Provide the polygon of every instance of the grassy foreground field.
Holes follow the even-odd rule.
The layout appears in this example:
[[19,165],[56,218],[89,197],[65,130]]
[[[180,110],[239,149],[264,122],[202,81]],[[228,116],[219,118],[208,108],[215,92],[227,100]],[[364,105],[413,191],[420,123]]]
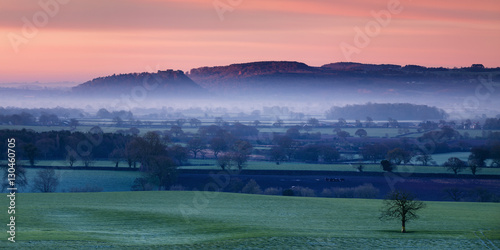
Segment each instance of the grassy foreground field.
[[[310,198],[296,197],[271,196],[224,193],[182,192],[172,192],[67,193],[37,194],[29,193],[18,194],[16,201],[16,243],[8,242],[6,232],[0,242],[0,248],[73,249],[102,247],[164,249],[180,248],[208,249],[221,248],[317,249],[402,248],[467,249],[498,249],[500,245],[500,204],[488,203],[427,202],[428,207],[421,212],[421,219],[407,224],[408,234],[399,233],[400,226],[397,221],[381,222],[378,217],[381,200]],[[0,216],[3,225],[8,223],[7,200],[4,196],[0,205],[6,209]]]

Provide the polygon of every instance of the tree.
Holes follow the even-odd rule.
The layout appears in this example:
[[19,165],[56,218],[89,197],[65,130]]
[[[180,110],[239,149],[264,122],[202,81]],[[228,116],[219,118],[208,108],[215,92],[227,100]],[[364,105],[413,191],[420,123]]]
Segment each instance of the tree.
[[90,167],[95,163],[94,158],[92,154],[88,154],[90,155],[83,156],[82,159],[83,163],[86,168]]
[[273,126],[276,127],[282,127],[284,123],[284,122],[283,120],[278,118],[274,124],[273,122]]
[[373,126],[374,125],[373,120],[370,116],[367,116],[366,119],[365,124],[366,122],[365,127],[366,127],[368,128]]
[[283,162],[286,158],[286,155],[284,151],[281,147],[277,146],[273,146],[269,152],[270,156],[270,159],[275,162],[276,162],[276,165],[279,165],[282,160]]
[[239,140],[234,143],[233,148],[233,153],[231,154],[232,158],[235,162],[239,170],[241,170],[244,165],[248,160],[248,158],[251,153],[253,149],[252,145],[247,141],[241,140]]
[[319,120],[315,118],[310,118],[307,123],[312,127],[316,127],[319,126]]
[[350,137],[350,133],[346,131],[339,131],[338,133],[337,131],[337,136],[344,139],[347,137]]
[[69,127],[73,130],[73,129],[77,129],[75,128],[79,125],[79,121],[78,120],[73,118],[74,119],[70,119],[69,123]]
[[115,149],[110,153],[109,157],[111,161],[115,163],[115,167],[118,167],[120,162],[121,162],[124,157],[125,154],[123,149]]
[[361,150],[362,157],[366,160],[370,160],[374,163],[376,163],[378,159],[382,159],[387,155],[388,149],[386,145],[382,144],[365,144]]
[[121,117],[119,116],[117,116],[113,118],[112,122],[114,122],[118,127],[123,125],[123,121]]
[[391,171],[395,170],[396,166],[388,160],[383,160],[379,163],[381,164],[383,170],[389,172],[393,172]]
[[232,160],[230,154],[224,154],[217,158],[217,165],[223,170],[230,169],[232,165]]
[[455,175],[462,171],[467,167],[465,162],[456,157],[451,157],[442,165],[448,170],[453,171]]
[[197,155],[197,154],[206,148],[206,146],[204,142],[199,138],[194,138],[189,141],[187,146],[189,150],[193,153],[195,160]]
[[320,155],[324,162],[329,163],[331,163],[339,160],[340,158],[340,154],[336,148],[330,146],[324,145],[326,146],[322,146],[321,149]]
[[485,147],[474,147],[471,149],[471,153],[469,156],[468,161],[468,165],[471,170],[473,175],[475,175],[477,171],[486,166],[486,165],[485,161],[490,157],[490,151]]
[[73,168],[74,163],[78,160],[77,159],[74,155],[70,154],[69,156],[68,154],[67,160],[71,168],[72,166]]
[[367,135],[367,131],[364,129],[358,129],[355,133],[356,136],[362,137],[366,137]]
[[419,218],[416,212],[426,206],[422,201],[417,200],[413,194],[405,191],[399,190],[394,190],[388,194],[383,202],[383,206],[381,210],[380,220],[389,219],[399,219],[402,224],[402,228],[401,232],[406,234],[406,223],[411,220]]
[[33,144],[31,143],[29,143],[25,145],[24,144],[23,148],[25,155],[28,159],[31,166],[33,167],[35,162],[35,157],[38,155],[39,151],[37,147]]
[[406,164],[410,162],[412,157],[410,152],[400,148],[394,148],[394,149],[389,151],[387,154],[386,158],[393,163],[398,165],[402,163],[400,162],[404,162]]
[[343,118],[339,118],[338,120],[338,124],[337,122],[338,127],[345,127],[347,124],[346,120]]
[[470,155],[468,160],[468,164],[467,164],[471,171],[473,175],[477,175],[475,174],[485,165],[484,161],[481,161],[478,159],[471,157],[473,155]]
[[220,137],[214,137],[210,142],[210,150],[211,148],[216,159],[217,157],[218,159],[218,154],[222,151],[226,150],[228,147],[226,140]]
[[145,170],[146,176],[150,183],[157,185],[159,191],[163,189],[165,190],[168,186],[172,185],[175,181],[177,176],[177,167],[175,163],[169,158],[165,156],[155,156],[148,160],[148,164]]
[[[28,184],[28,179],[26,175],[26,170],[21,164],[17,163],[16,162],[15,171],[15,187],[19,189],[21,187],[27,186]],[[3,171],[3,180],[7,180],[11,177],[9,175],[12,173],[9,173],[7,164],[5,165],[0,166],[0,170]],[[1,185],[1,190],[2,192],[8,188],[13,187],[8,183],[10,182],[6,181]]]
[[168,154],[170,158],[174,161],[177,166],[182,165],[187,162],[189,153],[188,149],[179,145],[174,145],[168,149]]
[[112,115],[111,114],[107,109],[103,108],[101,108],[96,114],[97,117],[100,118],[108,118]]
[[186,119],[180,118],[179,120],[178,118],[175,122],[177,126],[182,127],[187,121]]
[[423,166],[427,166],[429,162],[433,160],[431,155],[430,155],[426,153],[422,152],[421,154],[417,155],[415,160],[419,162],[423,162],[422,163]]
[[491,166],[493,167],[494,166],[500,167],[500,143],[497,143],[493,145],[490,150],[490,157],[492,160]]
[[54,169],[50,168],[46,168],[38,171],[33,181],[33,190],[46,193],[47,192],[55,192],[59,183],[59,179],[56,174]]
[[195,127],[197,127],[201,126],[202,122],[198,119],[196,118],[192,118],[189,120],[190,126]]
[[300,139],[300,132],[298,126],[296,126],[289,128],[286,132],[286,136],[287,136],[293,139]]

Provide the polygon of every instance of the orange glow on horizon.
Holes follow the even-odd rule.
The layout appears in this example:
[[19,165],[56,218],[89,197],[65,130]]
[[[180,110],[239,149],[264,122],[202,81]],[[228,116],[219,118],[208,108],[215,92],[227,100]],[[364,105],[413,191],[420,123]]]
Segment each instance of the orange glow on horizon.
[[[340,47],[342,43],[355,44],[356,26],[363,31],[367,24],[377,20],[370,14],[387,10],[387,3],[395,0],[380,1],[356,0],[327,1],[315,0],[244,1],[223,13],[224,19],[220,20],[212,1],[192,0],[187,1],[131,0],[110,0],[105,3],[95,0],[72,0],[59,8],[43,27],[37,27],[37,34],[27,38],[23,34],[23,17],[33,22],[33,17],[43,10],[35,0],[0,1],[0,28],[2,36],[0,40],[0,83],[40,81],[70,81],[83,82],[96,77],[117,73],[142,72],[152,68],[189,70],[198,67],[267,60],[287,60],[303,62],[312,66],[347,60]],[[498,43],[500,45],[500,2],[495,0],[439,2],[427,0],[415,1],[401,0],[402,13],[391,15],[389,23],[370,39],[367,45],[351,56],[350,60],[365,63],[417,64],[425,66],[464,67],[480,62],[487,67],[500,67]],[[13,36],[17,39],[18,45],[12,45]],[[218,0],[227,4],[227,0]]]

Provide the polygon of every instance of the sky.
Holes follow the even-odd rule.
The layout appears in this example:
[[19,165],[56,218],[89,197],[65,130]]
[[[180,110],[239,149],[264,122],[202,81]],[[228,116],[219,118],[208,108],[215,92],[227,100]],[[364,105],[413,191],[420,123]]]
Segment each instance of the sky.
[[192,68],[258,61],[298,61],[314,66],[347,61],[378,64],[421,65],[431,67],[466,67],[478,62],[488,67],[500,67],[500,1],[496,0],[312,0],[84,0],[17,0],[13,1],[0,1],[0,83],[25,82],[50,82],[67,81],[81,83],[97,77],[121,73],[146,72],[168,69],[188,71]]

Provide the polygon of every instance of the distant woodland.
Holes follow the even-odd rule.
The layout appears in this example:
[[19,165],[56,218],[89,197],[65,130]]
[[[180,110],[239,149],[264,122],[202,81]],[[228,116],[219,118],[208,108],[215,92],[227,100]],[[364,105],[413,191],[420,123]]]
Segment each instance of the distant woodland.
[[343,107],[333,107],[326,112],[326,119],[336,119],[340,118],[349,119],[364,119],[367,117],[377,120],[385,120],[389,118],[403,120],[437,120],[446,119],[448,115],[444,110],[438,108],[425,105],[418,105],[406,103],[399,103],[393,104],[387,103],[383,104],[375,103],[367,103],[369,104],[357,105],[359,104],[351,105],[347,105]]

